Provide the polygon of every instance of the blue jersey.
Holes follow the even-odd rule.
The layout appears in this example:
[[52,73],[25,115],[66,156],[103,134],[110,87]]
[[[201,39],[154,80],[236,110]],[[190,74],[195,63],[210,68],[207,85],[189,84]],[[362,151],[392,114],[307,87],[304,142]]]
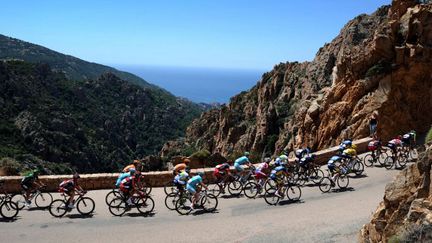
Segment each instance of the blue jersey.
[[332,156],[328,162],[328,164],[332,164],[337,161],[340,161],[342,158],[339,156]]
[[288,172],[288,171],[287,167],[283,166],[278,166],[271,171],[271,175],[281,176],[279,175],[283,174],[283,172]]
[[128,173],[121,173],[118,178],[115,185],[118,187],[119,187],[122,180],[126,178],[131,176],[130,173],[131,172],[126,172]]
[[176,175],[174,179],[174,183],[178,183],[182,185],[186,184],[186,181],[189,177],[188,173],[187,173],[183,171],[184,172],[179,173],[181,174]]
[[188,185],[194,188],[196,188],[196,186],[201,183],[202,183],[203,180],[201,176],[197,175],[188,180]]
[[235,163],[241,165],[248,163],[250,163],[249,159],[245,156],[243,156],[235,160]]

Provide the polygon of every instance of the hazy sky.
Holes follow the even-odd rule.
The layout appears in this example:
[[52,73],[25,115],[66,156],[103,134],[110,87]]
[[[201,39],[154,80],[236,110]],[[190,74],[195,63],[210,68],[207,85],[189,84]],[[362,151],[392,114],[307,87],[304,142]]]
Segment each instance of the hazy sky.
[[311,60],[322,45],[335,37],[346,22],[361,13],[371,13],[383,4],[390,4],[391,0],[312,0],[308,1],[270,0],[157,0],[151,1],[117,0],[91,1],[76,0],[72,1],[60,0],[15,0],[1,2],[0,33],[42,45],[54,50],[91,61],[106,64],[117,64],[187,66],[238,68],[269,70],[278,62]]

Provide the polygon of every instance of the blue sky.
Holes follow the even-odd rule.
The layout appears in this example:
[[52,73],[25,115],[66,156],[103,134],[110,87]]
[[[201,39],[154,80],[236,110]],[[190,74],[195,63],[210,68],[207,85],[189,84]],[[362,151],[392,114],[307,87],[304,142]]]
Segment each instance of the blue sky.
[[0,33],[42,45],[54,50],[87,60],[104,64],[141,65],[155,65],[201,67],[235,68],[269,70],[278,62],[311,60],[322,45],[335,37],[346,22],[361,13],[371,13],[383,4],[390,4],[391,0],[319,0],[299,1],[277,0],[184,0],[170,1],[166,0],[150,1],[119,0],[89,1],[76,0],[72,1],[49,0],[37,1],[14,0],[1,2]]

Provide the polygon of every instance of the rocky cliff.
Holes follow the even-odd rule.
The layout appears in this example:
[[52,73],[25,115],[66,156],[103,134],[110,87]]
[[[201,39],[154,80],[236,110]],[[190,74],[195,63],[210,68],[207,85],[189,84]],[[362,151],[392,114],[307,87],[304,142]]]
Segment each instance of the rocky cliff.
[[384,198],[376,211],[373,215],[370,223],[364,225],[360,233],[360,242],[386,242],[390,241],[397,242],[432,242],[432,185],[431,181],[432,145],[426,151],[420,161],[403,170],[394,180],[386,186]]
[[376,109],[379,113],[379,134],[384,140],[412,128],[424,133],[432,122],[432,113],[424,112],[432,109],[432,89],[430,84],[432,77],[432,4],[417,4],[417,1],[395,0],[391,6],[384,6],[371,15],[361,15],[349,22],[335,39],[321,48],[313,61],[301,63],[283,63],[276,65],[272,71],[265,73],[255,87],[232,98],[228,104],[203,114],[188,127],[186,139],[181,143],[167,143],[162,151],[162,155],[166,155],[173,151],[181,151],[188,148],[203,149],[227,155],[249,150],[259,154],[277,154],[283,150],[308,145],[315,149],[321,149],[334,144],[345,137],[360,138],[368,135],[368,117]]

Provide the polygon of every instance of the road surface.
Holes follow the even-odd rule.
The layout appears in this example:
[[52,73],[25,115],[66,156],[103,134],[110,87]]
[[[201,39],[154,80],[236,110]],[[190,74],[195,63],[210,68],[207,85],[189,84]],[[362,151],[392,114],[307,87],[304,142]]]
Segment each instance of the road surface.
[[[212,213],[181,216],[175,211],[169,211],[164,204],[164,194],[161,188],[153,189],[153,197],[156,203],[154,214],[146,217],[140,216],[134,208],[129,213],[122,217],[115,217],[110,214],[104,200],[107,190],[90,191],[87,195],[94,199],[96,203],[95,214],[91,217],[83,218],[74,210],[61,218],[53,218],[48,211],[38,210],[26,210],[20,211],[19,216],[15,221],[10,222],[0,221],[0,242],[12,243],[17,242],[63,242],[169,242],[322,242],[356,242],[358,232],[363,224],[367,223],[383,197],[385,185],[400,171],[381,168],[366,168],[364,177],[358,178],[350,178],[350,190],[342,192],[321,193],[318,187],[303,187],[302,198],[300,202],[275,206],[270,206],[266,204],[263,198],[249,199],[244,197],[236,198],[219,198],[218,212]],[[60,194],[53,197],[59,198]]]

